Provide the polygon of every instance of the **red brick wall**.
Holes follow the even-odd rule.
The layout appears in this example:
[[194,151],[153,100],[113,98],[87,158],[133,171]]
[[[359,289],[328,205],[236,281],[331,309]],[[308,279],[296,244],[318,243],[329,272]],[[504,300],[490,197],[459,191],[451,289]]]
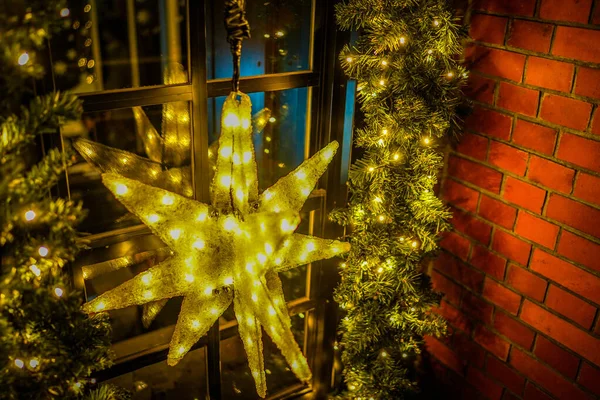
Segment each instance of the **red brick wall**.
[[600,0],[476,0],[471,20],[471,35],[475,42],[466,50],[472,73],[468,92],[476,107],[466,122],[467,131],[458,145],[450,151],[442,193],[454,212],[454,229],[441,243],[444,250],[431,273],[435,287],[446,293],[440,309],[451,325],[451,335],[442,341],[427,339],[438,379],[452,386],[454,397],[500,399],[591,399],[600,397],[600,175]]

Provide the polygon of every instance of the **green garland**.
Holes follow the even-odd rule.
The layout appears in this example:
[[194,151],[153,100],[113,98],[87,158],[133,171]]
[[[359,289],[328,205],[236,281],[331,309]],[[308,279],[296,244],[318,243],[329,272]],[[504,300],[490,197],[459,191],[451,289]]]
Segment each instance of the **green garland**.
[[81,311],[82,294],[70,287],[70,278],[62,271],[65,264],[73,260],[79,248],[76,227],[86,214],[79,203],[50,196],[50,191],[63,175],[71,160],[71,152],[52,149],[40,160],[33,147],[42,135],[55,132],[66,121],[80,118],[82,110],[81,102],[74,95],[55,93],[36,98],[31,90],[34,80],[42,77],[44,70],[38,60],[50,35],[64,25],[65,1],[15,0],[0,6],[0,140],[0,248],[1,255],[0,282],[0,398],[5,399],[74,399],[89,395],[95,399],[123,398],[117,389],[107,386],[90,392],[91,374],[110,365],[110,327],[106,316],[99,315],[91,318]]
[[352,249],[341,270],[342,280],[335,293],[335,299],[346,312],[340,326],[342,335],[340,346],[348,397],[355,399],[401,399],[418,390],[415,364],[421,351],[424,335],[443,336],[446,332],[445,320],[430,310],[439,303],[440,296],[432,290],[428,277],[423,273],[424,259],[436,250],[440,233],[448,229],[450,213],[433,192],[442,165],[444,137],[459,130],[457,108],[464,100],[460,87],[465,83],[468,74],[458,63],[466,30],[458,25],[445,0],[350,0],[336,7],[337,22],[341,29],[358,31],[358,38],[352,46],[346,46],[339,57],[346,75],[355,80],[365,124],[354,131],[355,145],[361,149],[362,157],[351,166],[349,177],[350,200],[347,208],[333,211],[331,218],[349,228]]

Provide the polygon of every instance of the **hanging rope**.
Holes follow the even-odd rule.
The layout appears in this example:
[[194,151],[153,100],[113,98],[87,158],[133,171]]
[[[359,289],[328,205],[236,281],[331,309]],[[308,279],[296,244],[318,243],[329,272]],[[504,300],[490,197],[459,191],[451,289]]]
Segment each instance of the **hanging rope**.
[[240,67],[242,44],[242,39],[250,39],[250,27],[245,15],[245,0],[225,0],[225,25],[227,33],[227,40],[230,45],[230,48],[233,60],[233,68],[232,91],[236,93],[239,91]]

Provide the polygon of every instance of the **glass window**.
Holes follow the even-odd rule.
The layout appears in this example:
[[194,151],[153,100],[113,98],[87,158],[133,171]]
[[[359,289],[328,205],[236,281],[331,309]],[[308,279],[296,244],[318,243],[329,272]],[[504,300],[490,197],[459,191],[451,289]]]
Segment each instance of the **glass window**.
[[[306,141],[308,137],[307,131],[309,127],[307,121],[308,103],[310,88],[299,88],[280,91],[253,93],[249,94],[252,102],[253,124],[255,128],[254,144],[257,160],[259,185],[261,189],[265,189],[302,163],[305,158]],[[208,113],[209,137],[211,144],[218,139],[220,132],[221,110],[226,96],[209,99]],[[265,126],[261,129],[256,129],[257,125]]]
[[97,233],[129,226],[141,223],[123,207],[104,186],[101,181],[100,172],[116,172],[128,177],[190,197],[193,195],[191,178],[190,157],[190,144],[191,140],[189,106],[188,102],[174,102],[156,106],[137,107],[84,114],[82,122],[65,129],[66,135],[72,138],[86,139],[75,143],[80,155],[79,162],[69,169],[69,179],[72,198],[83,200],[84,207],[89,210],[88,216],[79,229],[84,232]]
[[[312,0],[277,0],[273,1],[246,1],[246,17],[250,25],[251,33],[251,39],[243,41],[240,76],[250,76],[307,70],[311,70],[310,59],[312,37],[311,33],[312,17]],[[208,1],[207,6],[207,71],[209,79],[230,78],[233,71],[229,44],[226,39],[226,33],[223,19],[224,11],[224,1]]]
[[167,399],[198,400],[207,398],[205,348],[200,348],[190,352],[174,367],[168,366],[166,361],[150,365],[107,381],[107,383],[114,384],[128,390],[133,394],[132,400]]
[[64,23],[68,28],[52,38],[51,44],[52,64],[52,72],[58,89],[64,90],[68,89],[78,93],[155,85],[184,83],[188,82],[188,74],[182,66],[187,65],[186,0],[68,0],[66,11],[63,11]]

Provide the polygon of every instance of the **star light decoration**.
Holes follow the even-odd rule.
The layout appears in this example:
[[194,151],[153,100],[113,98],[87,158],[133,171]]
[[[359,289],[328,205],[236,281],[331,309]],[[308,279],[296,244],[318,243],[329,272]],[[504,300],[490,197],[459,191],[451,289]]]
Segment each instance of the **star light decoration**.
[[293,233],[299,223],[299,211],[336,153],[338,142],[331,143],[259,195],[256,163],[252,137],[250,97],[242,93],[231,93],[225,101],[222,113],[222,126],[210,205],[112,173],[103,173],[103,182],[124,205],[144,222],[173,252],[173,256],[85,304],[83,309],[90,313],[159,301],[183,295],[183,303],[169,347],[168,365],[176,365],[233,301],[240,336],[243,342],[258,394],[262,397],[267,396],[262,343],[262,327],[280,349],[295,375],[302,381],[310,381],[311,373],[307,362],[294,338],[278,272],[348,252],[351,246],[347,243]]

